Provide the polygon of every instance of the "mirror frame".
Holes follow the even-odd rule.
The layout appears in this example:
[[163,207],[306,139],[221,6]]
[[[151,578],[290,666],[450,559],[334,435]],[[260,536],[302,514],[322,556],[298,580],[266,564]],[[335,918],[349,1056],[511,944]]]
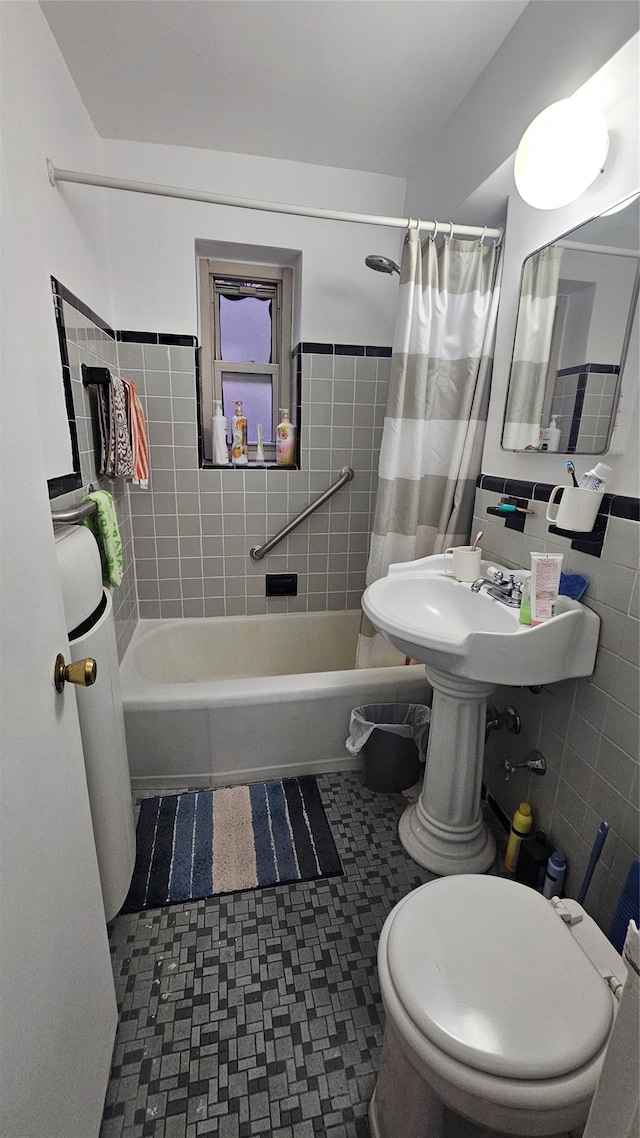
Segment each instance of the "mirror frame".
[[[624,373],[640,292],[640,257],[639,259],[621,348],[618,381],[614,399],[605,449],[600,452],[581,452],[529,450],[525,448],[519,449],[504,446],[503,440],[507,417],[507,409],[516,341],[517,325],[517,315],[514,329],[500,435],[500,450],[510,454],[544,455],[553,454],[594,454],[602,456],[610,452],[618,423],[618,412],[625,377]],[[525,263],[533,256],[608,213],[625,207],[626,202],[629,206],[640,197],[640,189],[583,221],[549,241],[531,250],[524,259],[521,266],[518,293],[518,310],[522,289]]]

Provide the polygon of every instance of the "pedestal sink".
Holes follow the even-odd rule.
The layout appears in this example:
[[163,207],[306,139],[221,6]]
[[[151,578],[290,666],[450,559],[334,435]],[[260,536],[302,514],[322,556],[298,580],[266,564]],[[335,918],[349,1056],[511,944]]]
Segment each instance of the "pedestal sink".
[[[442,554],[389,567],[388,575],[369,586],[361,599],[364,612],[379,631],[407,656],[423,662],[433,691],[432,716],[424,781],[419,801],[405,810],[398,827],[402,844],[411,857],[422,866],[440,875],[481,872],[489,868],[495,858],[495,843],[481,816],[480,799],[487,699],[496,685],[539,685],[593,673],[599,632],[599,617],[584,605],[565,597],[559,597],[555,617],[534,628],[520,624],[518,611],[489,596],[486,591],[472,592],[470,584],[458,582],[445,574]],[[482,562],[482,572],[486,577],[490,562]],[[493,564],[507,574],[511,571]]]

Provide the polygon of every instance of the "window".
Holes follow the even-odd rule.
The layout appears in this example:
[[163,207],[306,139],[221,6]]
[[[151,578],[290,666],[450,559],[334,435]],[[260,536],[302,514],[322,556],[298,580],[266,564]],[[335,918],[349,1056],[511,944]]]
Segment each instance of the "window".
[[241,399],[248,429],[249,461],[254,461],[258,424],[262,424],[264,453],[266,461],[275,461],[275,429],[280,419],[280,407],[295,412],[291,379],[292,268],[199,259],[199,272],[202,357],[202,405],[204,458],[212,460],[211,421],[215,400],[221,401],[228,426],[228,440],[235,401]]

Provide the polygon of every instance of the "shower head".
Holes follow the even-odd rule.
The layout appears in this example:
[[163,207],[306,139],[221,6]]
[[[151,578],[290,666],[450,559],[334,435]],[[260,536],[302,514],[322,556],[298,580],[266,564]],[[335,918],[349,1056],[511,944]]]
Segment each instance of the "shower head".
[[383,256],[377,255],[368,255],[365,259],[366,266],[375,271],[390,274],[396,272],[400,275],[400,267],[392,260]]

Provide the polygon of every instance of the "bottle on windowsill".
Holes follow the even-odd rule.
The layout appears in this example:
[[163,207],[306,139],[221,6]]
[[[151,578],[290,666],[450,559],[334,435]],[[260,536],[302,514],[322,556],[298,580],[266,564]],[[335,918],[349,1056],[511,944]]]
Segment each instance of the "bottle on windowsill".
[[290,467],[294,465],[295,455],[295,427],[291,423],[289,417],[289,411],[286,409],[279,409],[282,416],[282,421],[278,424],[276,432],[276,462],[278,466],[286,467]]
[[248,465],[247,426],[247,420],[243,413],[241,401],[235,401],[235,412],[232,418],[232,429],[231,458],[233,465],[238,466]]

